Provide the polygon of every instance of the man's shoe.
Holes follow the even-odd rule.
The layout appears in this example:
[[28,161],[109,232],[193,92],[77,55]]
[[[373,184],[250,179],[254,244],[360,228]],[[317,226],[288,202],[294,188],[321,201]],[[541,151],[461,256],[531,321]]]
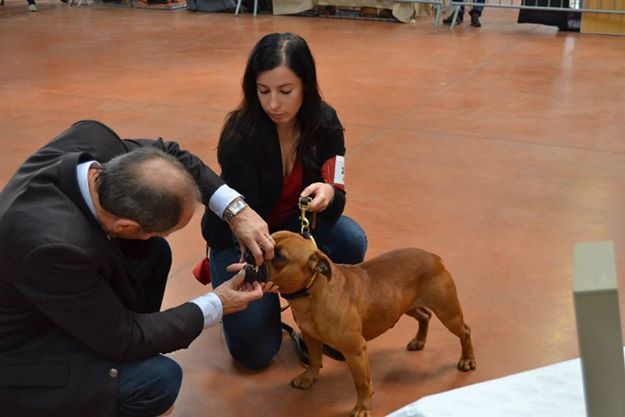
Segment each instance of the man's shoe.
[[[452,23],[454,14],[452,12],[447,18],[443,20],[443,23],[447,25],[451,25]],[[463,21],[463,14],[458,13],[455,24],[457,25],[462,23]]]
[[473,27],[481,27],[481,23],[479,19],[479,15],[476,13],[471,13],[471,21],[470,25]]
[[29,3],[28,5],[28,9],[30,12],[34,12],[37,11],[37,7],[35,3]]

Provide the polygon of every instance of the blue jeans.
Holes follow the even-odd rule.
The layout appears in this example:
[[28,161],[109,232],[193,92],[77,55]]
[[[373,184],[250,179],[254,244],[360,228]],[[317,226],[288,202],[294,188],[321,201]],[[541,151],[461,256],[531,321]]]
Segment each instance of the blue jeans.
[[[223,316],[223,328],[227,346],[232,357],[250,369],[261,369],[266,367],[278,351],[282,341],[280,302],[277,294],[265,294],[263,298],[250,303],[246,310]],[[367,247],[366,234],[359,224],[347,216],[341,216],[335,223],[326,223],[319,217],[313,235],[318,246],[335,263],[355,264],[363,261]],[[240,260],[239,245],[233,242],[233,247],[219,250],[211,249],[209,253],[211,278],[214,288],[234,276],[225,270],[227,266]],[[285,229],[300,233],[300,224],[297,218],[286,225]]]
[[169,409],[176,400],[182,381],[182,369],[176,362],[167,357],[159,355],[145,360],[120,364],[115,366],[118,372],[118,417],[153,417],[161,415]]

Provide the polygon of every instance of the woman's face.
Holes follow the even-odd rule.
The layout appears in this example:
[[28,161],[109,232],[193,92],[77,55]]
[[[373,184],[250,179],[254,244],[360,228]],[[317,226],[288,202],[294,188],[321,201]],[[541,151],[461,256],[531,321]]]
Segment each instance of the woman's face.
[[302,104],[303,98],[303,87],[300,78],[286,66],[279,66],[272,69],[260,73],[257,78],[257,95],[263,109],[276,125],[287,125],[293,122]]

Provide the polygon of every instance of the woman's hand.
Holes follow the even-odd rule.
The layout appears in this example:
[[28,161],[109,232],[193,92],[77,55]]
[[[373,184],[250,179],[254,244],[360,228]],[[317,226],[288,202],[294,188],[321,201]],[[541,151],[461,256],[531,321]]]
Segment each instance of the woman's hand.
[[320,182],[316,182],[311,184],[303,190],[300,196],[303,197],[313,197],[308,207],[310,212],[323,212],[331,203],[334,197],[335,190],[333,186],[329,184]]

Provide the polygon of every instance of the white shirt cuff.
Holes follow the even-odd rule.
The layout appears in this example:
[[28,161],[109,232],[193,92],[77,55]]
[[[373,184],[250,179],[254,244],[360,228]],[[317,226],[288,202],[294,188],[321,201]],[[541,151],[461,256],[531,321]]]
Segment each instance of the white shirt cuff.
[[204,328],[212,326],[216,324],[221,320],[223,313],[223,307],[221,301],[218,296],[214,292],[210,292],[190,301],[200,307],[204,316]]
[[226,183],[225,185],[220,186],[211,197],[209,201],[209,207],[220,219],[223,218],[223,212],[227,207],[234,199],[238,197],[243,197],[238,192],[230,187]]

